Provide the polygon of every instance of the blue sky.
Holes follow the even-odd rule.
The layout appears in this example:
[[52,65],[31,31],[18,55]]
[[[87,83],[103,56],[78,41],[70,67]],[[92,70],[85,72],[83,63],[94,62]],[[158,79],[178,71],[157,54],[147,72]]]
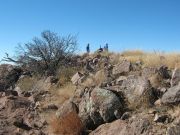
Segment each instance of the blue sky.
[[0,3],[0,60],[6,51],[12,55],[15,47],[19,43],[25,43],[31,40],[35,36],[39,36],[43,30],[50,30],[62,35],[73,34],[78,36],[79,52],[83,52],[87,43],[90,43],[91,50],[97,49],[100,45],[104,45],[105,43],[109,43],[109,47],[111,51],[121,51],[127,49],[140,49],[148,51],[156,50],[163,51],[180,51],[180,0],[1,0]]

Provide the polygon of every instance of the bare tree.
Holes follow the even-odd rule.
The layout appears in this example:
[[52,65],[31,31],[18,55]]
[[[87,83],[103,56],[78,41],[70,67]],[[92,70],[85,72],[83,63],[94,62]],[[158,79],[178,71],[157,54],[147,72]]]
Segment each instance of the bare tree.
[[41,38],[36,37],[31,40],[33,41],[23,44],[25,45],[18,45],[16,54],[16,58],[11,58],[6,52],[6,57],[3,58],[4,61],[11,62],[22,66],[32,71],[44,74],[46,73],[47,75],[54,74],[57,69],[61,65],[67,64],[66,63],[68,58],[69,59],[73,55],[77,48],[77,41],[75,36],[69,35],[65,37],[61,37],[57,35],[57,34],[50,31],[43,31],[41,34]]

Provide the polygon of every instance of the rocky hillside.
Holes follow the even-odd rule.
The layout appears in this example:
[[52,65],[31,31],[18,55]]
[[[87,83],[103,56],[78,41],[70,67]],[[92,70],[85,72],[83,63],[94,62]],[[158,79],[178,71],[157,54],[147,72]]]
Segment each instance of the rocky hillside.
[[[133,60],[125,55],[115,55],[105,52],[101,52],[89,55],[86,54],[75,58],[74,63],[80,67],[73,69],[67,69],[61,72],[60,76],[38,77],[18,67],[10,65],[0,65],[0,135],[74,135],[146,135],[180,135],[180,68],[176,67],[172,68],[164,63],[158,64],[151,66],[140,59]],[[71,82],[67,82],[69,77],[71,77]],[[161,61],[165,61],[165,56]]]

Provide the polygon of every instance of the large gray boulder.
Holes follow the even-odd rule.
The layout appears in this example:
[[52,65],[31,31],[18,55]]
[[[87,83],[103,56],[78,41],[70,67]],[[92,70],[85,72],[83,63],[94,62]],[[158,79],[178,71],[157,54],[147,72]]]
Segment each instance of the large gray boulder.
[[177,86],[180,81],[180,69],[179,68],[175,68],[172,73],[171,82],[171,87],[175,86],[176,84]]
[[142,76],[145,77],[147,77],[148,78],[157,73],[157,68],[153,67],[147,67],[143,68],[142,72]]
[[110,122],[118,118],[122,115],[123,107],[118,96],[111,91],[104,89],[98,88],[96,88],[91,91],[87,92],[86,93],[79,104],[79,115],[83,122],[89,130],[95,128],[101,124],[105,123],[106,122]]
[[163,79],[169,79],[170,78],[170,74],[168,69],[169,68],[163,65],[162,66],[156,67],[147,67],[143,68],[142,72],[142,76],[147,77],[147,78],[151,77],[156,74],[160,75]]
[[120,91],[121,91],[125,94],[124,95],[127,99],[131,106],[137,107],[138,106],[145,106],[143,105],[147,106],[151,105],[154,101],[155,99],[153,98],[155,98],[153,94],[153,90],[150,83],[148,79],[144,77],[133,75],[131,75],[126,78],[128,79],[124,79],[122,83]]
[[180,102],[180,84],[178,85],[177,85],[168,89],[166,93],[164,93],[164,95],[162,97],[161,102],[164,104],[179,104]]

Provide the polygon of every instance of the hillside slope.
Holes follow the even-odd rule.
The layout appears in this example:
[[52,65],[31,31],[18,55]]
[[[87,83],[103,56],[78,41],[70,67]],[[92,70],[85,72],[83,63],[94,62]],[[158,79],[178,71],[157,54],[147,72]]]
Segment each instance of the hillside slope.
[[180,135],[180,69],[178,65],[179,61],[179,55],[167,55],[147,54],[140,51],[127,51],[120,54],[102,52],[91,54],[85,54],[76,58],[76,65],[80,65],[78,68],[70,67],[62,69],[60,73],[55,76],[43,77],[28,74],[27,71],[23,71],[21,68],[9,65],[0,65],[0,134],[7,135],[13,134],[44,135],[51,135],[55,134],[60,135],[78,135],[82,134],[99,135],[130,135],[134,134],[151,135]]

